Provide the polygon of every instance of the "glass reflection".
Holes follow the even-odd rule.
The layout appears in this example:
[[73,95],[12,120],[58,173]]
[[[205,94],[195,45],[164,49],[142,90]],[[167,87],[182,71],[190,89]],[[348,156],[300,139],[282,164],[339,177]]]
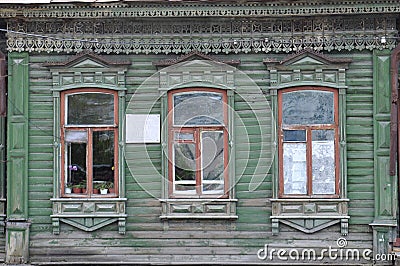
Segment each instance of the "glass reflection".
[[223,180],[224,164],[224,140],[222,131],[210,131],[206,132],[202,132],[202,172],[203,180]]
[[109,188],[114,185],[114,131],[108,130],[104,131],[94,131],[93,134],[93,185],[96,189],[96,187]]
[[67,187],[86,188],[87,173],[86,168],[87,147],[87,143],[66,143],[66,151],[67,165],[66,169],[67,175],[66,183],[69,185]]
[[282,123],[286,125],[297,125],[320,124],[330,124],[334,123],[334,92],[324,91],[303,90],[299,91],[287,92],[282,94],[282,109],[283,114]]
[[207,125],[223,125],[223,101],[222,94],[218,93],[204,92],[191,92],[189,93],[184,93],[174,94],[173,99],[173,105],[174,125],[196,126]]
[[114,97],[112,94],[100,93],[80,93],[76,94],[67,95],[66,99],[68,108],[67,117],[67,125],[114,125]]

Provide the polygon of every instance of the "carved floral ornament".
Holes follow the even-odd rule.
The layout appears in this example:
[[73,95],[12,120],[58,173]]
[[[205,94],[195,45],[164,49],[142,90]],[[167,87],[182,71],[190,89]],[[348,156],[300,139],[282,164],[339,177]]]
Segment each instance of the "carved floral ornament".
[[157,20],[117,19],[93,20],[42,20],[28,21],[14,20],[8,21],[7,35],[7,50],[19,52],[77,53],[87,50],[97,53],[132,54],[174,54],[189,53],[195,50],[205,54],[214,53],[290,53],[308,49],[316,51],[340,51],[386,49],[391,49],[395,47],[397,38],[396,18],[389,15],[381,18],[358,17],[354,16],[342,18],[333,17],[319,18],[310,18],[260,19],[244,20],[240,19],[228,20],[181,19],[177,20],[168,19],[161,22]]
[[292,1],[266,1],[258,0],[247,3],[227,3],[227,1],[209,1],[212,3],[198,3],[189,1],[185,1],[171,5],[171,3],[144,3],[147,1],[140,1],[122,0],[117,3],[104,3],[75,7],[69,4],[47,5],[25,6],[11,4],[0,11],[0,17],[14,17],[21,16],[27,18],[105,18],[113,17],[118,18],[134,17],[139,18],[170,17],[174,18],[201,17],[269,17],[323,15],[340,15],[398,13],[400,12],[400,7],[397,0],[331,1],[330,3],[326,1]]

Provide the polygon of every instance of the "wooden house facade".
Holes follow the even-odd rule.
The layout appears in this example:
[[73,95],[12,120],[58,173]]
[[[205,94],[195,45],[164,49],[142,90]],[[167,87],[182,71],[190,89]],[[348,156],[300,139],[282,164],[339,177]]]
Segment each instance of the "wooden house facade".
[[1,45],[0,72],[0,215],[4,233],[0,235],[1,257],[6,264],[58,265],[67,264],[199,264],[242,265],[273,264],[374,264],[391,265],[396,259],[396,246],[400,246],[398,224],[398,124],[399,22],[400,6],[397,0],[335,1],[94,1],[50,1],[34,4],[5,3],[0,5]]

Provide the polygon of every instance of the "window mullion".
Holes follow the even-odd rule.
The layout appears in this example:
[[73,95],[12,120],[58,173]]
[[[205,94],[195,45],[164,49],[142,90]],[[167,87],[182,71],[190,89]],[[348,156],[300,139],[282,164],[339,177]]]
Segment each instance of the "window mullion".
[[222,128],[224,136],[224,193],[226,196],[229,190],[229,175],[227,169],[228,171],[228,160],[229,162],[228,151],[229,147],[228,132],[226,128]]
[[118,180],[119,172],[119,167],[123,167],[118,164],[119,161],[119,156],[120,156],[118,152],[119,148],[119,143],[118,145],[119,140],[118,136],[119,136],[117,128],[114,128],[114,159],[112,167],[113,167],[114,171],[114,186],[115,194],[119,195],[119,184]]
[[307,176],[307,193],[309,196],[313,194],[312,187],[312,132],[311,127],[306,127],[306,152]]
[[89,197],[91,197],[92,196],[93,186],[92,178],[93,174],[93,130],[92,128],[88,128],[88,135],[87,154],[87,166],[86,164],[87,170],[87,185],[86,183],[87,188],[87,192]]
[[196,189],[197,195],[202,195],[202,164],[201,141],[201,132],[200,128],[196,128],[195,130],[195,134],[196,158]]

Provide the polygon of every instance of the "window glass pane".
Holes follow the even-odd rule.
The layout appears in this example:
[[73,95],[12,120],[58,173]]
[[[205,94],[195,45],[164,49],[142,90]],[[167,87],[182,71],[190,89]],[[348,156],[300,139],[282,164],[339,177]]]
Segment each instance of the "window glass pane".
[[334,124],[334,93],[326,91],[303,90],[301,91],[296,91],[284,93],[282,95],[282,110],[283,112],[282,123],[287,125],[327,124]]
[[196,193],[196,161],[195,143],[174,143],[174,174],[175,192]]
[[105,131],[93,131],[93,184],[94,188],[108,188],[114,185],[114,131],[110,130]]
[[286,142],[292,141],[293,142],[305,142],[306,140],[306,131],[304,130],[283,130],[283,140]]
[[67,124],[72,125],[114,125],[114,97],[112,94],[98,93],[81,93],[79,94],[72,94],[67,96]]
[[313,190],[313,194],[335,194],[335,155],[334,134],[334,130],[313,130],[312,133],[312,172]]
[[195,184],[175,184],[175,192],[179,193],[180,191],[183,194],[195,194],[196,192],[196,188]]
[[86,143],[66,143],[66,154],[67,162],[66,171],[67,175],[66,182],[72,185],[73,187],[86,188],[86,157],[87,159],[86,148],[87,147]]
[[215,194],[216,193],[220,193],[222,194],[224,190],[224,184],[222,183],[213,183],[209,184],[205,183],[203,185],[203,193],[207,194],[208,193],[212,194],[211,193]]
[[223,180],[224,178],[223,174],[224,170],[224,135],[222,131],[207,131],[202,133],[201,145],[202,159],[202,176],[203,180]]
[[87,143],[87,132],[85,131],[74,131],[69,130],[65,132],[65,142],[86,143]]
[[223,105],[222,94],[218,93],[204,92],[193,92],[189,93],[181,93],[173,95],[173,103],[174,125],[198,126],[203,125],[223,125]]
[[306,153],[306,143],[283,143],[283,160],[284,182],[284,194],[307,194],[307,176]]

